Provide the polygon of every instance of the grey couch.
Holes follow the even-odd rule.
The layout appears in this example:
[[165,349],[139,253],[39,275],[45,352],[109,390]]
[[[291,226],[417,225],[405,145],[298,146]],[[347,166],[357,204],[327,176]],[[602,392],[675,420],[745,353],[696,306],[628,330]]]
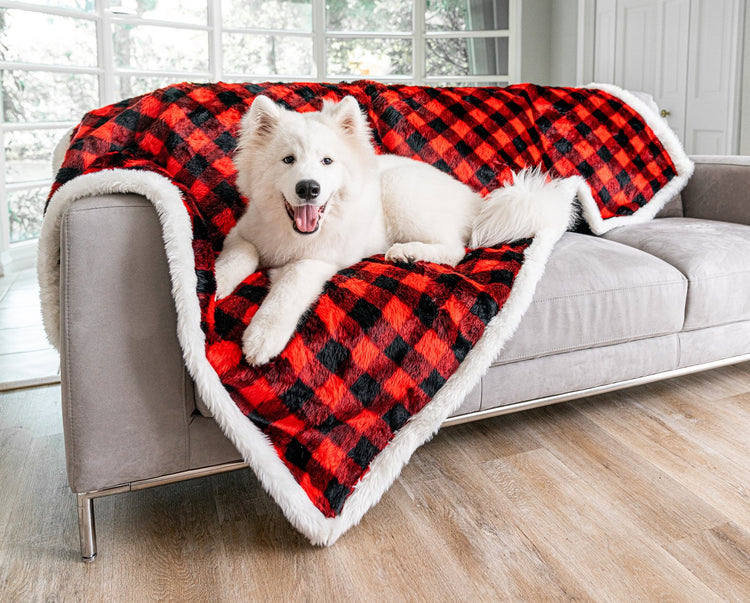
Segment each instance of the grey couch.
[[[687,188],[650,223],[616,229],[601,237],[567,232],[554,250],[531,305],[518,330],[484,378],[445,425],[469,421],[724,365],[750,359],[750,157],[695,157],[696,171]],[[62,404],[69,485],[78,497],[82,557],[91,561],[96,555],[93,504],[94,498],[243,467],[242,459],[204,408],[184,367],[176,333],[176,317],[158,218],[149,201],[135,195],[113,195],[81,199],[66,212],[61,231],[61,314]]]

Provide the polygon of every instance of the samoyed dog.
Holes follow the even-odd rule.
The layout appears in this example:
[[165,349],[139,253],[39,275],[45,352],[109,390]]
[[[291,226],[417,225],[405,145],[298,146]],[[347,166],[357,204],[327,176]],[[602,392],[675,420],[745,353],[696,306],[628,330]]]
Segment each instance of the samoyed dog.
[[550,180],[538,172],[520,172],[511,186],[494,191],[484,199],[466,185],[426,163],[394,155],[375,155],[367,119],[352,96],[335,103],[326,102],[320,112],[300,113],[284,109],[265,96],[258,96],[242,120],[236,156],[237,187],[249,202],[247,210],[227,236],[216,264],[216,299],[229,295],[248,275],[260,268],[269,268],[270,290],[243,335],[243,351],[249,364],[262,365],[278,355],[289,341],[302,317],[320,294],[326,282],[338,271],[372,255],[382,253],[389,262],[425,261],[455,265],[464,257],[466,247],[488,246],[532,236],[545,227],[567,228],[576,185],[568,180]]

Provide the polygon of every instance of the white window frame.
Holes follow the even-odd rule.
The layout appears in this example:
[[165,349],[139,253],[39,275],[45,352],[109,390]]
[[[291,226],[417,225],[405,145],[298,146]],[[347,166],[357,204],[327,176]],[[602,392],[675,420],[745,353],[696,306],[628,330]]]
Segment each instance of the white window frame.
[[[504,85],[516,82],[518,70],[518,33],[516,25],[520,11],[519,0],[509,0],[509,29],[478,31],[426,31],[425,20],[426,0],[412,0],[412,32],[358,32],[326,30],[325,0],[311,0],[312,14],[312,31],[236,28],[223,25],[221,0],[207,0],[207,21],[203,25],[168,21],[124,15],[108,8],[109,0],[95,0],[94,12],[89,12],[12,0],[0,0],[0,8],[17,9],[54,16],[71,17],[94,22],[97,34],[97,67],[89,67],[39,64],[15,61],[0,61],[0,70],[14,70],[89,74],[98,76],[100,107],[120,100],[115,93],[115,81],[118,76],[158,77],[178,81],[262,81],[271,79],[275,81],[343,81],[362,78],[355,73],[330,78],[327,74],[327,48],[329,39],[376,39],[385,37],[412,40],[412,75],[396,75],[384,77],[366,76],[376,81],[399,82],[423,85],[471,82]],[[208,32],[208,71],[159,71],[118,68],[115,64],[112,36],[114,24],[122,23],[176,28]],[[224,33],[237,33],[267,35],[301,36],[312,39],[314,75],[281,76],[229,73],[224,69],[222,39]],[[430,39],[445,38],[475,38],[480,37],[508,38],[508,75],[481,75],[429,76],[425,73],[427,44]],[[61,137],[68,128],[76,125],[76,121],[15,123],[6,121],[0,118],[0,170],[4,176],[0,180],[0,272],[3,264],[21,267],[34,263],[36,240],[10,243],[10,223],[6,200],[9,192],[51,186],[53,179],[30,182],[5,183],[5,140],[8,132],[26,130],[59,130]]]

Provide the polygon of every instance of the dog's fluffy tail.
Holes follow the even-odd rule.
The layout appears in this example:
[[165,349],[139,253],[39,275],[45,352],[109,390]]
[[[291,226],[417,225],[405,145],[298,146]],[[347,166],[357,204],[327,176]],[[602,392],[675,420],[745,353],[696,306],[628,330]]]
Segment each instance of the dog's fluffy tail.
[[543,230],[553,229],[561,234],[575,222],[574,199],[579,186],[583,185],[582,179],[578,177],[559,179],[550,178],[538,168],[523,170],[515,174],[513,181],[491,192],[484,201],[481,209],[474,222],[470,242],[472,248],[493,246],[520,239],[532,237]]

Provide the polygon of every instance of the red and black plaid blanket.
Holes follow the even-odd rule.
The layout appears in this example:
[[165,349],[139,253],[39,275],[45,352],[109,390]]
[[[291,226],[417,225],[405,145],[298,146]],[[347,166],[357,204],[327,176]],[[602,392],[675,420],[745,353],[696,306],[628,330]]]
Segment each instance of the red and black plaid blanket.
[[[493,324],[498,324],[535,242],[526,239],[495,248],[471,250],[456,268],[429,264],[393,265],[377,255],[336,274],[283,353],[264,367],[249,367],[241,351],[241,336],[267,292],[268,279],[262,271],[248,276],[233,295],[215,302],[214,263],[225,237],[249,201],[237,194],[232,158],[240,119],[256,95],[263,94],[298,112],[320,109],[323,100],[353,95],[370,118],[376,150],[413,157],[432,164],[485,194],[501,185],[526,166],[540,166],[554,177],[580,176],[589,185],[578,196],[595,233],[627,220],[648,219],[686,182],[690,165],[673,137],[665,136],[658,121],[642,115],[613,88],[548,88],[528,84],[499,88],[434,88],[358,82],[349,84],[179,84],[87,113],[75,131],[50,196],[49,207],[58,216],[64,205],[84,195],[105,192],[103,172],[117,174],[112,190],[138,192],[161,204],[161,189],[140,185],[142,171],[160,176],[166,190],[179,191],[180,208],[158,206],[166,233],[171,216],[186,212],[191,231],[168,252],[180,321],[180,337],[189,369],[214,415],[294,524],[316,542],[331,542],[377,501],[416,447],[427,439],[481,376],[499,349],[475,351]],[[537,280],[529,277],[506,325],[495,326],[494,346],[511,335]],[[192,276],[173,257],[186,250],[190,257]],[[440,411],[429,410],[431,400],[439,400]],[[186,305],[197,310],[187,318]]]

